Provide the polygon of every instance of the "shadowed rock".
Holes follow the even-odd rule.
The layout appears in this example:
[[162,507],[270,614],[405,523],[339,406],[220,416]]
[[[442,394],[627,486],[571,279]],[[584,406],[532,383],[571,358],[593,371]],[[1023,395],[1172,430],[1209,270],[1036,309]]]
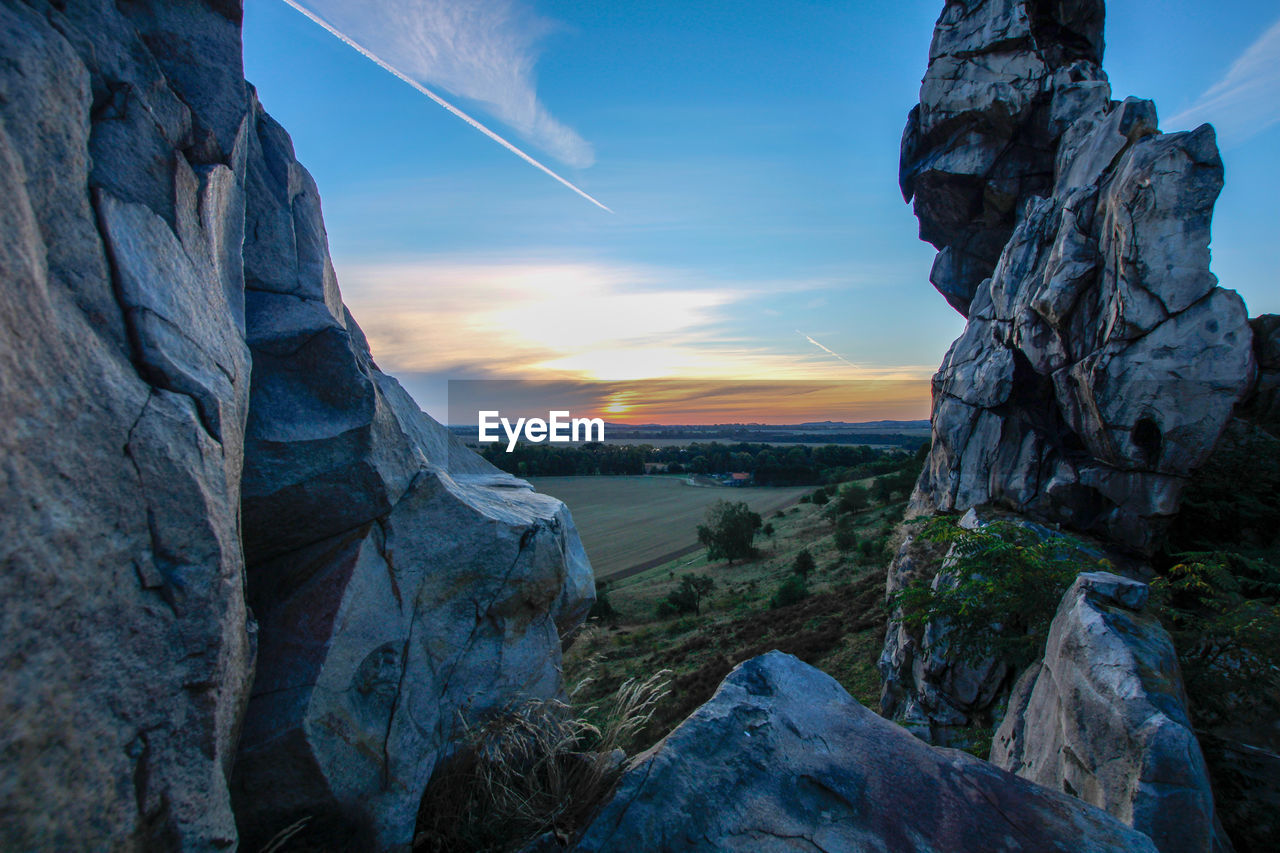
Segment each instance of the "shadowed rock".
[[645,850],[731,850],[754,851],[814,850],[937,851],[1154,851],[1149,840],[1107,814],[1072,797],[1027,782],[964,753],[931,747],[859,705],[832,678],[788,655],[775,651],[741,664],[724,681],[713,697],[659,744],[633,761],[615,791],[573,847],[580,851]]
[[259,663],[235,771],[235,808],[246,846],[260,845],[299,816],[342,814],[356,831],[371,830],[380,849],[404,847],[412,838],[419,801],[438,759],[462,726],[518,698],[560,695],[560,637],[580,624],[594,599],[591,570],[565,505],[489,465],[418,408],[395,380],[378,370],[357,323],[344,308],[330,260],[316,185],[294,157],[289,137],[254,101],[248,159],[245,266],[247,330],[254,363],[245,459],[243,512],[250,604],[260,623]]

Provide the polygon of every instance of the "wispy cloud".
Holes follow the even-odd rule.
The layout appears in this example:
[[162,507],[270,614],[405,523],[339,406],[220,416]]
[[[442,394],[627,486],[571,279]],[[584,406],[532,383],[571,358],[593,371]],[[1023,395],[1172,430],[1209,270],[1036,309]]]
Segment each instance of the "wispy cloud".
[[435,257],[404,262],[342,265],[341,275],[348,302],[367,335],[379,364],[388,370],[451,373],[461,377],[566,378],[624,380],[664,377],[801,379],[922,378],[932,373],[927,367],[858,366],[776,341],[748,338],[726,325],[726,316],[757,311],[758,301],[802,285],[791,282],[707,283],[702,277],[676,269],[580,260],[470,260]]
[[552,116],[538,97],[534,74],[538,56],[538,44],[556,25],[536,15],[522,0],[482,0],[473,3],[454,0],[297,0],[302,5],[406,75],[423,84],[437,86],[454,95],[480,103],[494,117],[513,128],[520,136],[570,166],[587,167],[595,160],[592,148],[579,134]]
[[1245,141],[1280,121],[1280,18],[1236,59],[1221,79],[1208,89],[1187,109],[1169,119],[1165,124],[1174,128],[1191,127],[1203,122],[1212,122],[1226,147]]

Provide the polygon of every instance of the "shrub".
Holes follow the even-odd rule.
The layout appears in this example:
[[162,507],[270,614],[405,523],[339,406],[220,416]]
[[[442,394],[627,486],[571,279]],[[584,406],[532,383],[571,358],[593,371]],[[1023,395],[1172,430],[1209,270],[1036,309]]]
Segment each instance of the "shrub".
[[1220,551],[1183,554],[1183,560],[1152,581],[1151,590],[1159,618],[1172,637],[1198,726],[1216,725],[1255,715],[1269,716],[1268,707],[1280,700],[1280,569],[1265,561]]
[[826,488],[818,488],[810,497],[810,499],[813,504],[820,506],[827,504],[829,500],[828,494]]
[[973,531],[961,529],[952,518],[938,518],[927,524],[920,535],[926,540],[952,545],[951,561],[936,585],[919,578],[894,594],[890,603],[900,611],[899,619],[912,631],[920,633],[929,622],[942,621],[949,627],[948,641],[961,658],[974,663],[995,656],[1021,669],[1041,656],[1049,627],[1062,595],[1080,571],[1086,570],[1077,547],[1066,537],[1057,535],[1041,538],[1029,528],[1007,522],[993,522]]
[[792,569],[793,573],[802,577],[806,577],[815,569],[815,561],[807,548],[800,551],[796,556],[793,562]]
[[808,596],[807,582],[803,576],[794,573],[782,583],[770,600],[770,608],[777,609],[797,603]]
[[714,588],[714,579],[700,575],[687,575],[681,578],[680,586],[671,592],[659,603],[657,612],[660,617],[689,613],[700,615],[701,604],[706,595]]
[[774,534],[775,530],[771,523],[765,523],[761,529],[762,534],[766,536],[771,536]]
[[753,543],[755,532],[761,528],[762,520],[759,514],[752,511],[746,502],[729,502],[720,499],[706,510],[704,525],[698,525],[697,532],[699,542],[707,547],[709,560],[727,559],[731,562],[736,559],[743,559],[755,555]]
[[853,521],[849,517],[843,516],[837,519],[834,535],[834,542],[837,549],[842,553],[850,551],[857,547],[858,539]]
[[[513,704],[464,731],[457,753],[435,772],[421,800],[413,849],[433,853],[476,850],[505,851],[522,849],[547,831],[565,837],[577,829],[611,790],[622,769],[614,752],[646,725],[667,693],[667,670],[644,680],[625,680],[606,705],[577,710],[558,700],[532,699]],[[573,692],[578,693],[588,682],[582,682]]]

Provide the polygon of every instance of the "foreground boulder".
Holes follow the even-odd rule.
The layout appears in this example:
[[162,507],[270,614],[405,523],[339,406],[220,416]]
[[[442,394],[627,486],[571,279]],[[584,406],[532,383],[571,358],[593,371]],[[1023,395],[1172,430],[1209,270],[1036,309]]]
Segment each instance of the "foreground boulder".
[[1205,762],[1191,725],[1173,643],[1153,615],[1143,613],[1149,592],[1145,584],[1105,572],[1082,573],[1064,596],[1051,627],[1043,660],[1020,677],[992,746],[991,763],[1055,790],[1062,790],[1108,811],[1151,838],[1162,853],[1209,851],[1214,840],[1214,802]]
[[949,511],[990,503],[1094,533],[1138,551],[1149,551],[1176,508],[1185,479],[1208,457],[1234,409],[1253,387],[1256,368],[1247,316],[1240,296],[1219,287],[1209,268],[1210,221],[1223,176],[1212,127],[1161,135],[1151,101],[1114,101],[1100,67],[1102,4],[1096,0],[990,2],[948,2],[935,32],[929,68],[903,142],[902,184],[920,219],[922,236],[940,247],[933,281],[969,320],[934,378],[931,452],[913,497],[914,512]]
[[904,851],[1155,851],[1149,839],[1099,810],[1067,795],[1026,782],[965,753],[931,747],[859,705],[832,678],[788,655],[774,651],[741,664],[724,681],[712,699],[651,750],[635,759],[613,795],[585,830],[574,849],[581,851],[650,850],[717,850],[778,851],[799,849]]
[[566,506],[491,466],[421,411],[396,381],[378,369],[356,322],[344,308],[329,255],[316,184],[294,157],[288,135],[253,99],[249,140],[245,264],[246,318],[253,368],[245,458],[243,516],[250,605],[260,624],[258,666],[235,767],[233,794],[244,847],[254,850],[297,819],[341,816],[347,827],[327,827],[330,833],[364,838],[371,849],[401,848],[411,842],[421,795],[439,759],[464,726],[519,698],[560,696],[563,686],[560,664],[561,636],[579,625],[595,598],[590,567]]

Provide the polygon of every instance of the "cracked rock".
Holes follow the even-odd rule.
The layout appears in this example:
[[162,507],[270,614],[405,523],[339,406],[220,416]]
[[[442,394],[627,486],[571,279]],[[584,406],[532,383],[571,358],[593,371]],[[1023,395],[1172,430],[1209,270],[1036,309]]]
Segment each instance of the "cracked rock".
[[572,847],[578,851],[652,850],[825,851],[867,850],[920,853],[971,850],[1004,851],[1155,851],[1148,839],[1106,813],[1073,797],[1035,785],[960,751],[932,747],[857,703],[834,679],[788,655],[775,651],[740,664],[721,684],[715,695],[654,748],[634,759],[612,795]]

